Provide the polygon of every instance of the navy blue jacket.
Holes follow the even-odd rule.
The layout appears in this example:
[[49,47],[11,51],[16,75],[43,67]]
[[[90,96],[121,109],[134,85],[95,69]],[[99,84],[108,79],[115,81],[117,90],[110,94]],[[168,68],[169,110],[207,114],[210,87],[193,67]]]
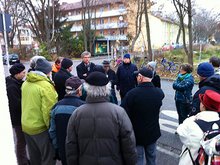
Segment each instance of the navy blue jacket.
[[125,64],[127,63],[123,63],[119,65],[116,75],[117,75],[117,89],[119,89],[121,94],[124,95],[130,90],[136,86],[137,84],[136,78],[134,74],[135,73],[133,72],[138,70],[136,66],[137,65],[135,65],[131,63]]
[[196,92],[193,97],[193,110],[191,114],[189,115],[195,115],[200,112],[200,103],[199,94],[204,94],[206,90],[212,90],[217,92],[220,93],[220,75],[216,74],[206,79],[201,81],[199,84],[199,88]]
[[56,74],[55,72],[54,78],[55,88],[58,94],[58,100],[59,100],[63,99],[66,93],[65,90],[65,84],[66,80],[72,76],[72,74],[65,69],[61,68]]
[[162,101],[164,97],[164,93],[163,92],[160,88],[154,87],[154,85],[150,82],[146,82],[140,84],[135,88],[129,91],[122,101],[122,102],[121,106],[125,109],[132,123],[136,139],[136,144],[139,145],[143,146],[151,144],[155,142],[161,135],[159,123],[159,118],[160,108],[162,105]]
[[[76,68],[78,77],[81,79],[85,79],[89,74],[90,73],[94,71],[95,65],[94,63],[90,62],[89,66],[87,68],[84,63],[85,62],[81,62]],[[87,74],[87,76],[83,76],[83,74]]]
[[54,106],[51,113],[51,118],[49,131],[50,137],[51,139],[55,149],[58,149],[63,165],[65,161],[66,163],[65,146],[66,132],[69,119],[75,109],[85,103],[78,97],[74,95],[70,96],[66,95],[64,98],[54,105]]
[[176,90],[175,95],[175,100],[177,101],[181,101],[181,103],[187,103],[192,102],[192,91],[194,84],[194,79],[191,74],[190,76],[183,79],[182,82],[178,77],[175,82],[174,80],[173,87],[173,89]]

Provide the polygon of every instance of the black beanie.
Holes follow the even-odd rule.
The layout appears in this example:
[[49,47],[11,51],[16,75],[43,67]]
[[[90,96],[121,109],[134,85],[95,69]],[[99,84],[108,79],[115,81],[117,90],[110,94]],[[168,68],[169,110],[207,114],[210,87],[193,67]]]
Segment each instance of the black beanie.
[[25,71],[25,66],[21,63],[15,63],[9,70],[10,74],[13,76],[23,71],[24,69]]
[[41,58],[39,58],[36,62],[35,70],[38,71],[40,71],[46,74],[50,73],[52,71],[52,67],[50,63],[45,59]]
[[68,59],[69,58],[64,58],[61,63],[61,67],[65,69],[67,69],[73,65],[73,64],[72,60]]
[[86,79],[85,80],[88,84],[96,86],[103,86],[107,85],[109,81],[105,74],[101,72],[95,71],[91,73],[90,73]]

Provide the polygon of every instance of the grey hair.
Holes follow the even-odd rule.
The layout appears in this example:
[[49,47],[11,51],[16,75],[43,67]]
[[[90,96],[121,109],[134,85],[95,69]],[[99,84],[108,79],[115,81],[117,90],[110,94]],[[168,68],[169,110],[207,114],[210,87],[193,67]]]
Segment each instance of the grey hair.
[[67,95],[71,95],[76,94],[76,90],[73,90],[65,89],[65,91]]
[[87,96],[95,97],[110,96],[111,90],[111,85],[110,81],[107,85],[103,86],[94,86],[89,84],[85,82],[83,85],[84,88],[87,93]]
[[87,51],[85,51],[81,54],[81,58],[82,58],[87,55],[91,56],[91,53]]
[[37,56],[33,56],[30,60],[30,66],[33,70],[34,69],[36,65],[36,61],[41,58],[41,59],[45,59],[45,57],[36,55]]

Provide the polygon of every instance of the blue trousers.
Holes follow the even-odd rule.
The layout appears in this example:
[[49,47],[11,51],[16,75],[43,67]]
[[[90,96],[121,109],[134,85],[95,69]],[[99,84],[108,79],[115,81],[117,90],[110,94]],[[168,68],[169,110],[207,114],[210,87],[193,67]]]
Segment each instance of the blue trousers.
[[137,165],[156,165],[156,142],[149,145],[143,146],[137,146],[138,160]]

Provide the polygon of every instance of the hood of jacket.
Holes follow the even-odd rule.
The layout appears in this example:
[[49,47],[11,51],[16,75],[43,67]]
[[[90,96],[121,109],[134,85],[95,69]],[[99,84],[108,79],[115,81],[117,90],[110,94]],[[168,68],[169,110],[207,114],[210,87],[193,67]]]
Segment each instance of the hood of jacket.
[[48,77],[47,76],[47,75],[42,72],[36,71],[32,71],[28,73],[26,79],[26,81],[31,82],[46,81],[50,82],[51,83],[52,83]]
[[208,78],[204,81],[203,86],[209,86],[214,88],[220,91],[220,75],[216,74]]

